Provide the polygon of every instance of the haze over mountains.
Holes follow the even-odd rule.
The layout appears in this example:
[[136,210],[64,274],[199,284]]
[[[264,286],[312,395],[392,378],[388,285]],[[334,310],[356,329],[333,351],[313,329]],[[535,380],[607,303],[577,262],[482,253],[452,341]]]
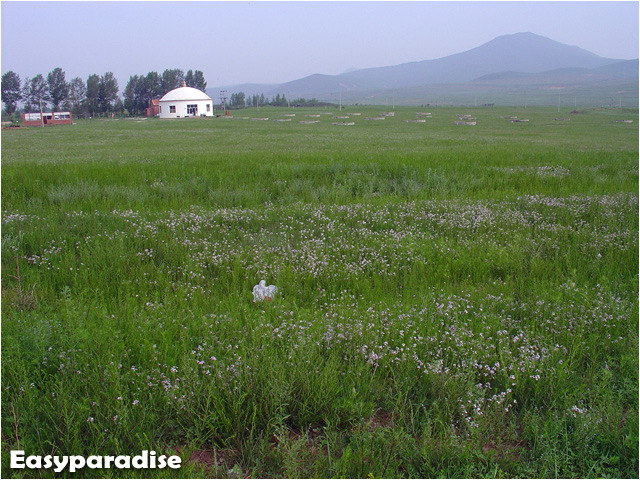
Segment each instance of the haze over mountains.
[[531,104],[554,104],[558,93],[566,93],[592,102],[605,103],[615,96],[617,105],[624,95],[625,103],[638,104],[638,60],[622,60],[602,57],[576,46],[568,45],[528,32],[501,36],[470,50],[441,58],[407,63],[391,66],[353,70],[337,75],[315,74],[278,85],[249,84],[215,87],[207,90],[216,99],[220,89],[225,89],[229,94],[242,91],[248,95],[264,93],[268,98],[283,93],[290,99],[301,97],[337,102],[374,104],[391,98],[394,104],[465,103],[475,99],[475,103],[494,103],[511,104],[519,95],[526,94]]

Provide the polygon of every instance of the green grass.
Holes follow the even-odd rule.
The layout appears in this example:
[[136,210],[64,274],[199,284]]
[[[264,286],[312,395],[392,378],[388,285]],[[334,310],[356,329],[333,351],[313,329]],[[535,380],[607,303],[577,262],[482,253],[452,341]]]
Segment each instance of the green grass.
[[[272,122],[290,110],[273,108],[232,112],[235,118],[163,120],[90,120],[72,126],[5,130],[2,137],[2,471],[6,477],[52,477],[52,471],[9,470],[9,450],[22,448],[29,454],[137,454],[141,449],[180,453],[184,461],[178,477],[638,477],[638,110],[588,110],[576,115],[550,108],[399,108],[385,121],[364,120],[386,108],[346,107],[341,114],[360,111],[353,126],[332,126],[337,109],[294,109],[292,122]],[[252,303],[251,288],[262,278],[280,288],[273,302]],[[90,471],[102,477],[174,476],[176,471]],[[456,114],[474,114],[477,126],[455,126]],[[406,123],[420,111],[432,111],[427,123]],[[509,123],[509,115],[530,119],[529,123]]]

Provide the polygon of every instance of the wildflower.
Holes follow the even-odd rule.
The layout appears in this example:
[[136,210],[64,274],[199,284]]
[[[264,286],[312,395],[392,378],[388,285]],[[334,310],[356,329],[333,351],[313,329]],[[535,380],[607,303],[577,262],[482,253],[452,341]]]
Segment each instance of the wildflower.
[[575,405],[570,408],[571,413],[573,417],[577,417],[579,415],[585,414],[588,410],[585,408],[581,408],[576,405]]

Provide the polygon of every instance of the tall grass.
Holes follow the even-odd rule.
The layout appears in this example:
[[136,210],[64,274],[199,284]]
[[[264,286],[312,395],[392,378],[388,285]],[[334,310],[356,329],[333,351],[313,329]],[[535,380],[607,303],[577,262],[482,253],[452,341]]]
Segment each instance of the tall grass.
[[[4,132],[2,150],[3,475],[16,476],[8,467],[8,450],[19,448],[33,454],[134,454],[145,448],[179,452],[185,463],[178,476],[383,477],[638,477],[638,386],[637,126],[612,121],[637,117],[637,111],[591,110],[558,122],[554,109],[434,109],[426,124],[405,123],[417,110],[404,107],[382,122],[364,121],[384,109],[353,106],[355,126],[331,126],[333,110],[297,110],[294,122],[252,122],[239,116],[279,117],[285,110],[241,111],[232,119],[80,121],[74,126]],[[252,303],[251,287],[263,278],[280,288],[274,302]],[[457,113],[471,113],[479,119],[477,127],[452,126]],[[313,112],[324,113],[319,124],[297,124]],[[529,117],[528,124],[511,124],[503,116]],[[134,475],[123,471],[91,472],[105,477]],[[24,476],[51,476],[51,472],[26,471]],[[149,476],[176,474],[154,471]]]

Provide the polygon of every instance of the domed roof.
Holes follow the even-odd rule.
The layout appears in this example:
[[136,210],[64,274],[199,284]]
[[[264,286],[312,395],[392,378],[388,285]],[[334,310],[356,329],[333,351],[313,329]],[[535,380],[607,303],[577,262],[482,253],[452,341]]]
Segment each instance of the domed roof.
[[211,100],[211,98],[205,93],[195,88],[189,87],[183,82],[183,86],[170,91],[163,96],[160,100],[161,102],[166,101],[173,101],[196,100]]

